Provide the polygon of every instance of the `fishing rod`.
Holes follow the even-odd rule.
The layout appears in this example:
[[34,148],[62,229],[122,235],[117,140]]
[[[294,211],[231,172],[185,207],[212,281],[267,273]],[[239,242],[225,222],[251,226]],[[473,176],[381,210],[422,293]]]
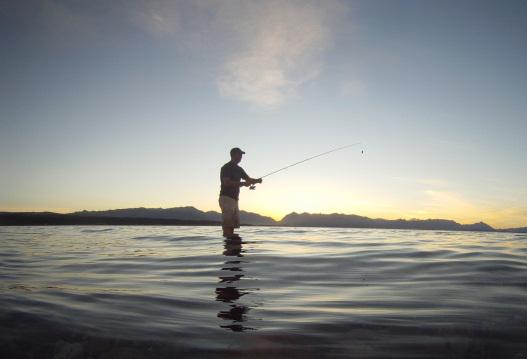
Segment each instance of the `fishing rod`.
[[[308,161],[318,157],[320,157],[328,154],[334,152],[358,145],[363,143],[361,142],[351,144],[347,145],[336,148],[330,150],[310,157],[294,163],[278,169],[266,174],[265,175],[260,177],[260,179],[274,174],[289,168]],[[249,187],[252,190],[256,189],[254,184]],[[361,154],[363,154],[364,150],[361,150]]]

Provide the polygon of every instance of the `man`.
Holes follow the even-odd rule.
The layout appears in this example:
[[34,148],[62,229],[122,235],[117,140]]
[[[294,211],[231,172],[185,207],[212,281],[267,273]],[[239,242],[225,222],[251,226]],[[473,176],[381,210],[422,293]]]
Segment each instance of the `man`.
[[[256,179],[249,177],[245,171],[237,164],[241,161],[242,155],[246,153],[239,148],[235,147],[230,150],[230,154],[231,160],[221,167],[220,176],[221,186],[219,200],[219,204],[222,211],[222,220],[223,236],[229,239],[239,239],[240,237],[234,233],[234,228],[239,228],[240,224],[238,203],[240,187],[245,186],[250,186],[257,183],[262,183],[262,179]],[[246,181],[239,181],[243,179]]]

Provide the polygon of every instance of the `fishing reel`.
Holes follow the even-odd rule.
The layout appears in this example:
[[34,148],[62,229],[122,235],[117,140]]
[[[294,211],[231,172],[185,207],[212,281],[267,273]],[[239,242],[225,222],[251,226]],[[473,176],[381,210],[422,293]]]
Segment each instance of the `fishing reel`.
[[255,190],[257,182],[258,183],[262,183],[262,179],[260,178],[259,178],[256,183],[251,184],[249,187],[250,190]]

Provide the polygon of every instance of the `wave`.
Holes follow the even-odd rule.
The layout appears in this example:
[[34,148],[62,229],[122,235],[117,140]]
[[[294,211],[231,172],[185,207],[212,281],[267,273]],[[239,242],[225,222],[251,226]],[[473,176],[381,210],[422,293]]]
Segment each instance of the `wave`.
[[527,329],[527,244],[525,235],[502,233],[336,229],[255,227],[241,228],[243,242],[223,242],[217,227],[114,227],[87,231],[85,227],[71,227],[13,228],[2,238],[0,300],[0,355],[7,358],[34,357],[52,358],[75,352],[80,357],[229,357],[243,356],[278,357],[436,358],[455,357],[522,357],[527,351],[524,333]]

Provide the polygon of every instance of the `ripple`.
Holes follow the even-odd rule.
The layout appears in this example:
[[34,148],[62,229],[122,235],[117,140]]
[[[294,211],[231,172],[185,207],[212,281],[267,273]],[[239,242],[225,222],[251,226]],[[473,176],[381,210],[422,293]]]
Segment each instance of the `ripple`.
[[126,357],[300,357],[304,358],[343,357],[372,358],[526,357],[527,299],[527,235],[503,233],[317,228],[246,227],[241,230],[244,238],[241,243],[224,242],[217,228],[180,226],[44,227],[1,228],[0,349],[1,357],[59,357],[67,352],[95,358]]

